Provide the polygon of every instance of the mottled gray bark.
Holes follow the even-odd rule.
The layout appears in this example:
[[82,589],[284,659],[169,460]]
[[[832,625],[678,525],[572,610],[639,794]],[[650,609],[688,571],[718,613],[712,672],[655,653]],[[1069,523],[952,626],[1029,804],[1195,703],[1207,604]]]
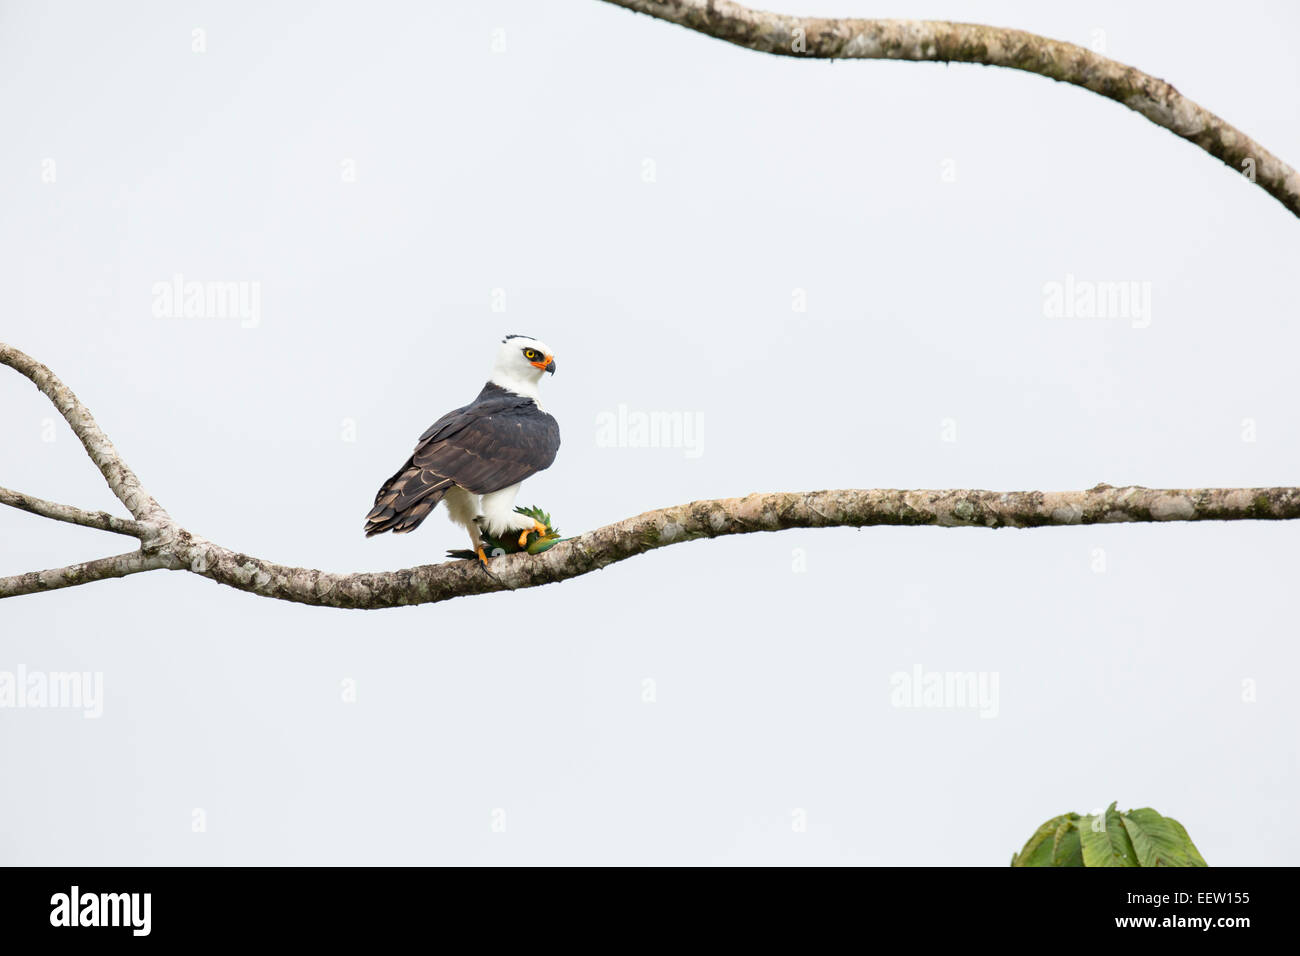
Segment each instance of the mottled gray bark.
[[677,24],[718,39],[764,53],[812,59],[879,59],[975,63],[1027,71],[1084,88],[1116,101],[1215,156],[1239,174],[1246,175],[1300,217],[1300,174],[1237,128],[1180,94],[1171,84],[1080,46],[1013,29],[940,21],[797,17],[754,10],[728,0],[605,0],[610,3]]
[[0,598],[9,597],[58,589],[171,566],[170,558],[160,555],[149,555],[139,551],[134,551],[59,568],[42,571],[27,572],[13,576],[0,578]]
[[0,487],[0,503],[44,517],[139,538],[146,537],[146,529],[138,522],[111,515],[105,512],[89,512],[76,507],[48,501],[5,488]]
[[28,378],[54,405],[70,426],[116,496],[137,519],[166,518],[165,513],[154,499],[145,492],[135,474],[123,462],[112,444],[71,390],[58,379],[50,369],[24,353],[0,342],[0,364],[8,365]]
[[57,504],[0,488],[0,502],[53,519],[141,538],[140,550],[61,568],[0,578],[0,598],[40,592],[156,569],[184,570],[262,596],[320,606],[369,609],[438,602],[462,596],[531,587],[563,581],[655,549],[695,539],[797,528],[921,525],[994,528],[1134,522],[1220,520],[1279,520],[1300,518],[1300,487],[1167,490],[1099,485],[1084,492],[1042,492],[850,490],[757,494],[739,498],[699,501],[649,512],[559,543],[541,555],[515,554],[491,559],[489,574],[475,561],[456,561],[386,572],[338,573],[284,566],[217,545],[178,525],[146,492],[96,425],[90,413],[50,370],[14,348],[0,343],[0,361],[33,380],[60,407],[111,487],[124,489],[141,513],[135,521]]

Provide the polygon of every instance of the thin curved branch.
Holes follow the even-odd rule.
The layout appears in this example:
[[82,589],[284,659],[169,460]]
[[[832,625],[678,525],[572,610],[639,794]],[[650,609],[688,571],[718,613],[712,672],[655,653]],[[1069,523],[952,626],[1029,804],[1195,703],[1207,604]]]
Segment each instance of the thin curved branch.
[[940,21],[796,17],[751,9],[729,0],[604,0],[755,51],[784,56],[821,59],[878,59],[974,63],[1026,71],[1081,87],[1120,103],[1206,151],[1239,173],[1245,173],[1294,214],[1300,217],[1300,177],[1294,169],[1229,123],[1180,94],[1170,83],[1080,46],[1013,29]]
[[144,539],[148,534],[148,530],[138,522],[112,515],[102,511],[90,512],[74,506],[52,502],[5,488],[0,487],[0,503],[41,516],[78,525]]
[[26,377],[50,400],[69,424],[113,492],[123,503],[136,519],[143,520],[166,517],[162,508],[144,489],[132,470],[124,463],[116,449],[72,391],[58,379],[50,369],[19,350],[0,342],[0,364],[7,365]]
[[168,557],[158,554],[149,555],[139,550],[50,570],[28,572],[12,576],[0,578],[0,598],[4,598],[64,588],[110,578],[117,578],[132,574],[174,566]]

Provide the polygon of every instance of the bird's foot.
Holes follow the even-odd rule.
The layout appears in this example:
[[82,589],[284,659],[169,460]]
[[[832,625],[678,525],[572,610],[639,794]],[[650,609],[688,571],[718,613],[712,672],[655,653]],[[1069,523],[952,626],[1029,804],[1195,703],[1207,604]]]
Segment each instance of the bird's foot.
[[546,525],[534,519],[532,528],[527,529],[522,532],[518,540],[518,545],[520,549],[526,549],[528,536],[533,533],[537,533],[541,537],[545,537],[549,529]]
[[476,550],[477,557],[480,564],[484,570],[487,570],[488,562],[484,547],[480,544]]

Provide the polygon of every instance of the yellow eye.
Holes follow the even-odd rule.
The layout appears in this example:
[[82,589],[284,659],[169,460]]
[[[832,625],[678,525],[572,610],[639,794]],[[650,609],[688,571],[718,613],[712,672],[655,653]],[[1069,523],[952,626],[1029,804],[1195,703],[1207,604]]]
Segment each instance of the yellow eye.
[[526,359],[532,361],[536,359],[537,355],[536,350],[528,349],[524,352]]

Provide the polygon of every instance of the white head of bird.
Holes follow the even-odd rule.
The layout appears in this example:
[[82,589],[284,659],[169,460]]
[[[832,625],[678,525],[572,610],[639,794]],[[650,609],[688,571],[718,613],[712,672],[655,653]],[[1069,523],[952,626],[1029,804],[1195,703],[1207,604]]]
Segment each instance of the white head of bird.
[[511,334],[506,336],[501,342],[490,379],[492,383],[515,393],[529,397],[540,404],[538,384],[544,373],[554,373],[556,367],[553,352],[544,342],[526,335]]

